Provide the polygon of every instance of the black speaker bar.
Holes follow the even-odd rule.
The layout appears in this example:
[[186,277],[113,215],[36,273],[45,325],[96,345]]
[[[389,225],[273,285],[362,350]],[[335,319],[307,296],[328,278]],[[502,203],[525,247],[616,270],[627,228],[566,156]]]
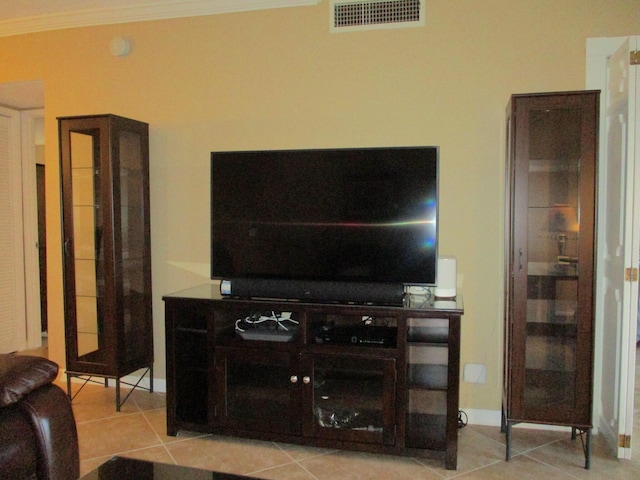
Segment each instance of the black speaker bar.
[[304,281],[273,279],[239,279],[225,280],[221,281],[221,293],[226,296],[245,298],[261,298],[295,300],[300,300],[324,303],[345,303],[366,304],[403,305],[404,286],[400,284],[370,283],[360,283],[324,281]]

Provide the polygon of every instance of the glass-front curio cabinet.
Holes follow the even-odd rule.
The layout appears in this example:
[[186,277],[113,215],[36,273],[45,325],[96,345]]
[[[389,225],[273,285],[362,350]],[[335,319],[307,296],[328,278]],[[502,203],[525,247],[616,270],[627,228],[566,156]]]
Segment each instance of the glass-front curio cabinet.
[[148,124],[114,115],[94,115],[58,118],[61,169],[66,367],[68,392],[71,397],[73,376],[83,378],[85,382],[93,377],[102,377],[106,385],[112,378],[116,384],[116,410],[121,407],[120,390],[121,378],[141,370],[140,380],[149,374],[149,390],[153,389],[153,347],[149,203],[149,167]]
[[594,241],[598,114],[599,92],[586,91],[512,96],[507,109],[507,163],[504,384],[503,401],[503,430],[506,434],[507,461],[510,457],[512,426],[522,422],[571,427],[573,439],[579,435],[584,447],[586,468],[590,467],[590,446],[592,422],[594,292]]

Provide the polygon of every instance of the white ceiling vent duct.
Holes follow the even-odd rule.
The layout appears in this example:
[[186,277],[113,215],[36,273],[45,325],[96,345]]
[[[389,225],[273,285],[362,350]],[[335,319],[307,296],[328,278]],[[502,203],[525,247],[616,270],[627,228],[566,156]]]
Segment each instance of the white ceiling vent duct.
[[330,31],[335,32],[341,32],[359,30],[368,30],[386,28],[394,28],[423,26],[425,22],[425,0],[331,0],[331,20]]

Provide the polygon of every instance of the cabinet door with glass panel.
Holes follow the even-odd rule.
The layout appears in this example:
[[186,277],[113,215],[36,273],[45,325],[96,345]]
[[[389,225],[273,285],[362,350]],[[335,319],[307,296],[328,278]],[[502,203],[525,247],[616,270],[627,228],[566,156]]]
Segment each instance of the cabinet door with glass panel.
[[66,364],[68,376],[93,375],[116,379],[119,398],[119,379],[139,369],[152,369],[153,356],[149,207],[148,124],[112,115],[89,116],[60,118],[59,123],[62,197]]
[[505,336],[505,419],[507,428],[518,421],[570,426],[583,431],[590,431],[592,395],[595,189],[597,146],[598,92],[562,92],[550,94],[513,95],[507,111],[507,234]]
[[307,375],[303,379],[303,435],[319,438],[385,445],[394,445],[396,441],[395,437],[396,359],[392,358],[312,353],[305,353],[301,355],[302,363],[302,371]]

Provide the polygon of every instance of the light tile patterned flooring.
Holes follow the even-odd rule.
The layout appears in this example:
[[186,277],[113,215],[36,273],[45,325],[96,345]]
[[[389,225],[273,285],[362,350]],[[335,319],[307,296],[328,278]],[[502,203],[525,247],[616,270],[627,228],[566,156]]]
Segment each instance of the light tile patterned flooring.
[[[516,428],[513,432],[513,457],[508,463],[504,459],[505,452],[504,437],[497,427],[490,427],[469,425],[459,431],[458,471],[445,471],[441,461],[321,449],[285,444],[182,432],[176,437],[166,436],[165,396],[161,393],[150,393],[142,390],[134,391],[119,413],[115,411],[115,389],[96,385],[88,385],[74,398],[73,407],[78,429],[82,474],[87,473],[111,457],[116,455],[278,480],[355,480],[376,479],[411,480],[463,479],[467,480],[518,479],[568,480],[573,479],[640,479],[640,447],[635,450],[633,460],[616,460],[607,449],[600,436],[594,436],[591,470],[584,470],[584,457],[580,440],[571,441],[570,433]],[[640,387],[636,383],[636,398],[640,399]],[[636,425],[640,425],[640,417],[636,408]]]

